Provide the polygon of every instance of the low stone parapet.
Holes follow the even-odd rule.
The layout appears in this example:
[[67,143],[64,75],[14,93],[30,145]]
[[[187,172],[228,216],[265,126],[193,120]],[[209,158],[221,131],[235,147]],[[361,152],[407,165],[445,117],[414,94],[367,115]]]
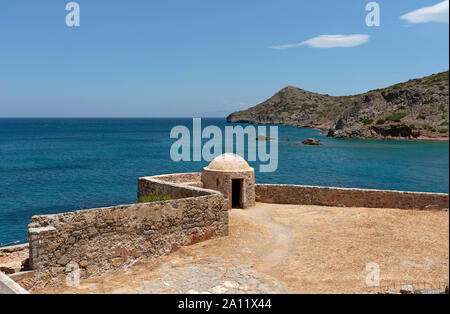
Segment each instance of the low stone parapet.
[[211,190],[203,189],[201,182],[201,173],[180,173],[182,174],[163,175],[138,178],[138,199],[151,194],[162,195],[168,195],[175,199],[194,197],[209,195],[213,193],[219,194],[218,192]]
[[311,205],[349,207],[386,208],[411,209],[429,210],[433,209],[438,210],[444,210],[449,208],[449,195],[440,193],[407,192],[382,190],[357,189],[326,187],[291,185],[281,185],[257,184],[255,188],[257,202],[286,204]]
[[64,213],[53,215],[33,216],[28,228],[30,245],[30,265],[35,272],[34,277],[33,288],[64,283],[68,275],[77,270],[81,279],[101,275],[114,269],[126,267],[142,260],[153,259],[167,254],[181,247],[219,236],[228,235],[228,218],[227,203],[223,196],[218,192],[175,183],[168,183],[153,177],[139,179],[139,194],[144,195],[148,193],[170,194],[175,200],[149,203],[123,205]]

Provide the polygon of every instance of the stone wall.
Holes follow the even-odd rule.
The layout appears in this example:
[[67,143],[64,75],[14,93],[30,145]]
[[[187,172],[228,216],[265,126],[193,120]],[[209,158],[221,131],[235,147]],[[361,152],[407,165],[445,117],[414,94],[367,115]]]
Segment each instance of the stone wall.
[[[157,258],[185,246],[218,236],[228,235],[228,204],[226,196],[219,192],[202,188],[203,184],[201,173],[184,173],[178,174],[139,178],[138,183],[138,197],[153,194],[172,196],[173,200],[153,203],[123,205],[72,212],[53,215],[33,216],[29,225],[29,263],[35,275],[26,288],[36,288],[64,283],[67,275],[73,272],[75,264],[79,269],[81,279],[104,274],[111,270],[126,267],[140,261]],[[333,188],[306,186],[257,184],[255,188],[256,201],[270,203],[356,207],[419,209],[448,209],[449,195],[443,194]]]
[[329,206],[352,207],[385,208],[412,209],[436,209],[440,210],[449,208],[449,194],[431,193],[410,192],[375,190],[324,187],[287,185],[279,185],[257,184],[255,188],[257,202],[288,204],[313,205]]
[[187,173],[169,174],[153,176],[151,177],[146,177],[148,178],[163,181],[169,183],[174,183],[178,184],[189,185],[192,183],[197,183],[201,182],[201,175],[203,175],[199,172],[196,172],[192,173]]
[[114,269],[126,267],[142,260],[152,259],[169,253],[183,246],[190,245],[210,238],[228,235],[228,217],[227,204],[223,196],[217,192],[194,187],[168,183],[164,186],[164,182],[155,177],[139,178],[139,196],[151,192],[163,192],[171,195],[176,199],[169,201],[140,204],[123,205],[58,214],[32,217],[28,230],[30,241],[30,263],[35,272],[35,276],[32,282],[33,288],[64,283],[67,273],[74,271],[73,264],[78,265],[81,279],[103,274]]
[[176,199],[209,195],[212,193],[218,193],[211,190],[208,190],[201,188],[201,173],[184,173],[180,174],[166,175],[138,178],[138,199],[143,196],[152,194],[163,195],[169,195],[173,198]]

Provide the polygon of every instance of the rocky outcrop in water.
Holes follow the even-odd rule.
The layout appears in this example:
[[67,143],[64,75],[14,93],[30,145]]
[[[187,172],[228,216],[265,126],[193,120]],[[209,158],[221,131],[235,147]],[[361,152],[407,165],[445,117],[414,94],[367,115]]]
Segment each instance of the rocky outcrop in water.
[[428,138],[448,138],[449,118],[449,71],[398,84],[382,89],[370,91],[364,94],[349,96],[331,96],[314,93],[290,86],[283,89],[264,102],[247,110],[233,113],[226,120],[231,123],[278,124],[315,128],[325,131],[330,137],[343,138],[364,138],[368,139],[389,138],[403,138],[407,139]]
[[320,141],[312,138],[309,138],[309,139],[302,141],[303,146],[304,145],[316,146],[320,146],[323,144]]

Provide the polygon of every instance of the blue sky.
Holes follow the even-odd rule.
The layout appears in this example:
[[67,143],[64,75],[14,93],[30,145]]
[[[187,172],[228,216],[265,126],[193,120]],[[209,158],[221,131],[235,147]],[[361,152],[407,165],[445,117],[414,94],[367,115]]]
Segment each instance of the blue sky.
[[[163,1],[135,0],[129,1],[79,0],[81,27],[66,27],[66,1],[57,0],[45,1],[1,0],[0,5],[0,117],[132,117],[177,116],[201,113],[223,114],[254,105],[266,99],[285,86],[290,85],[316,92],[337,95],[354,94],[442,71],[448,69],[449,47],[448,0],[442,21],[442,7],[416,12],[412,11],[438,4],[443,1],[417,0],[376,1],[380,5],[381,27],[368,27],[365,22],[367,1],[353,0],[340,1],[330,0],[301,1],[273,0],[195,0]],[[351,47],[317,48],[308,43],[320,41],[323,35],[356,35],[365,35],[365,42]]]

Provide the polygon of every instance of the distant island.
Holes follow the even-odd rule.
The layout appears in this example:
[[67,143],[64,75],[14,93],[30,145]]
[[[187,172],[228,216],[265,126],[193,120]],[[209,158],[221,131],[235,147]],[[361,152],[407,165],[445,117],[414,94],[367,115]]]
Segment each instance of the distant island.
[[324,131],[329,137],[340,138],[381,139],[403,139],[448,140],[449,134],[449,71],[414,79],[385,88],[370,91],[363,94],[348,96],[331,96],[314,93],[290,86],[284,88],[269,99],[244,111],[234,112],[227,117],[228,123],[275,124],[290,125],[302,128],[315,128]]

